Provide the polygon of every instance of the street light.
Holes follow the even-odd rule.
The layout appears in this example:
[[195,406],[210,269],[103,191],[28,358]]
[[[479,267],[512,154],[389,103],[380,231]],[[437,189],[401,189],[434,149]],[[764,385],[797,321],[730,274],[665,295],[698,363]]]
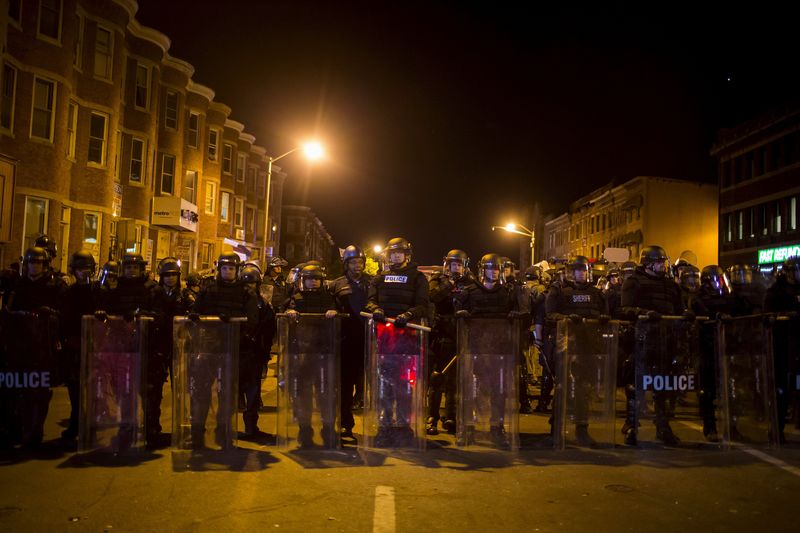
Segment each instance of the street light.
[[531,256],[531,265],[533,265],[535,261],[535,257],[534,253],[535,249],[535,232],[523,225],[510,222],[504,226],[492,226],[492,231],[499,229],[507,232],[525,236],[530,238]]
[[[271,187],[271,179],[273,163],[301,149],[302,149],[307,159],[312,161],[320,159],[324,156],[324,150],[321,144],[315,141],[310,141],[294,148],[276,157],[269,156],[268,163],[268,168],[266,188],[266,202],[264,220],[265,218],[264,230],[265,228],[263,245],[264,261],[264,266],[266,269],[267,245],[270,226],[269,215],[269,207]],[[272,225],[273,231],[276,231],[276,226]]]

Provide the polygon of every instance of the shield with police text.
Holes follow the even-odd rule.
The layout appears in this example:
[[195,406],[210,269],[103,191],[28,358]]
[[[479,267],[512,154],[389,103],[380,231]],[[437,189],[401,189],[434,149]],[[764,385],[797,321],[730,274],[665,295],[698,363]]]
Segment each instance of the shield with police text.
[[725,443],[730,444],[739,442],[760,446],[778,447],[776,393],[773,366],[772,343],[772,326],[764,315],[750,315],[723,321],[718,324],[717,339],[721,385],[721,403]]
[[517,365],[520,327],[518,319],[482,317],[463,317],[458,319],[457,350],[459,357],[459,396],[457,406],[456,444],[460,446],[478,445],[502,449],[517,450],[519,441],[519,419],[518,370]]
[[615,443],[615,401],[619,326],[617,321],[602,323],[594,319],[588,319],[578,324],[564,318],[558,322],[555,361],[557,378],[554,411],[554,445],[557,450],[569,445],[600,447],[613,447]]
[[374,322],[371,318],[367,323],[365,400],[362,441],[366,447],[424,449],[426,444],[425,431],[425,395],[426,357],[428,338],[427,332],[406,327],[397,327],[389,323]]
[[104,451],[111,453],[120,453],[130,450],[141,451],[143,444],[143,409],[141,400],[143,365],[147,358],[148,336],[153,318],[140,318],[130,321],[118,316],[110,316],[101,322],[92,315],[82,317],[81,392],[81,403],[79,433],[79,452]]
[[173,355],[173,422],[172,445],[178,449],[228,449],[234,447],[237,433],[236,428],[240,323],[246,319],[234,317],[224,322],[215,316],[201,316],[197,321],[182,317],[175,317],[173,333],[174,346]]
[[681,441],[703,441],[699,394],[702,390],[700,370],[699,331],[698,322],[685,320],[680,317],[665,317],[657,321],[637,320],[635,327],[636,422],[638,429],[638,438],[640,442],[654,441],[672,431]]
[[277,416],[278,422],[277,441],[282,449],[321,447],[331,449],[340,448],[338,422],[340,405],[339,386],[339,354],[340,318],[326,318],[324,314],[299,314],[296,319],[285,315],[278,315],[279,348],[278,389],[278,401]]

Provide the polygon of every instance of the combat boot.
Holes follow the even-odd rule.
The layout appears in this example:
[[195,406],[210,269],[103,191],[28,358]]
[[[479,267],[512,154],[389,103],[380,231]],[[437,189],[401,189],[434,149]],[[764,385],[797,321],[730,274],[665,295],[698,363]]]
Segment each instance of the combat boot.
[[392,437],[391,433],[390,428],[385,426],[380,426],[378,430],[374,440],[375,447],[382,448],[390,447],[392,443]]
[[656,438],[662,442],[666,446],[671,447],[675,447],[680,444],[680,440],[674,433],[668,423],[665,422],[657,427],[656,432]]
[[596,441],[592,438],[588,431],[588,425],[584,424],[576,425],[575,432],[575,437],[577,442],[580,446],[589,447],[596,445]]
[[716,424],[713,422],[704,422],[703,433],[706,440],[712,443],[716,443],[720,442],[720,439],[717,430]]
[[323,425],[321,430],[321,434],[323,442],[323,447],[329,449],[336,447],[334,439],[333,440],[334,434],[333,429],[331,425]]
[[298,446],[301,448],[308,448],[313,446],[313,436],[314,432],[312,427],[307,425],[301,425],[298,431],[297,438]]
[[503,426],[492,426],[490,429],[490,439],[495,446],[500,449],[506,450],[510,448],[510,443],[507,435]]
[[443,423],[443,429],[448,433],[452,435],[456,435],[456,423],[455,419],[451,418],[447,418]]

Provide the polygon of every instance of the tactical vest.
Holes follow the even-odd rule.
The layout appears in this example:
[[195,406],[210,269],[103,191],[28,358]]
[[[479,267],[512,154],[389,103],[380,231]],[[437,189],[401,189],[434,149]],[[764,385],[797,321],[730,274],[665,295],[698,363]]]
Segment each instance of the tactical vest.
[[315,291],[301,291],[293,295],[291,307],[295,310],[301,313],[324,313],[329,310],[334,309],[334,304],[333,297],[326,290],[319,290]]
[[[416,297],[417,283],[425,282],[424,277],[415,267],[393,271],[386,271],[376,278],[377,302],[378,306],[383,309],[387,316],[394,317],[407,311],[417,304]],[[419,276],[423,276],[423,280],[418,280]]]
[[202,298],[201,305],[198,305],[195,311],[201,314],[211,315],[246,316],[246,311],[245,304],[248,296],[246,288],[242,283],[238,282],[229,283],[218,280],[215,283],[207,287],[204,292],[206,293]]
[[469,291],[468,296],[469,312],[474,315],[487,314],[506,314],[510,312],[512,308],[512,302],[511,291],[507,285],[497,285],[492,289],[486,289],[483,285],[475,284]]
[[595,287],[587,284],[580,286],[567,282],[558,291],[557,303],[558,307],[557,313],[566,314],[576,314],[586,318],[597,317],[605,312],[603,298],[601,291]]
[[649,276],[638,268],[623,286],[622,305],[637,307],[647,310],[653,310],[663,315],[677,315],[682,313],[683,308],[676,308],[676,301],[681,302],[680,289],[674,281],[666,277],[661,278]]
[[116,315],[128,315],[134,313],[138,309],[142,311],[153,311],[152,292],[156,284],[143,277],[137,278],[119,278],[117,287],[108,291],[105,295],[106,310],[109,314]]

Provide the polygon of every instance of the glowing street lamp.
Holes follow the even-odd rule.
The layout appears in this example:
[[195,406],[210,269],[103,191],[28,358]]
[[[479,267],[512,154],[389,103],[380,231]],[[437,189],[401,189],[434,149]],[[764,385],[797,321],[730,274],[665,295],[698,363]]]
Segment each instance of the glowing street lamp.
[[383,247],[379,244],[377,244],[373,246],[373,251],[376,253],[374,254],[379,254],[383,251]]
[[[266,188],[266,199],[264,233],[263,249],[265,266],[266,266],[267,248],[268,238],[270,225],[269,222],[269,206],[270,198],[272,169],[273,163],[297,151],[302,149],[305,156],[311,161],[315,161],[324,157],[324,148],[318,141],[309,141],[286,152],[276,157],[269,157],[268,162],[268,168]],[[277,226],[272,226],[274,232]]]
[[503,226],[492,226],[492,231],[499,229],[507,232],[525,236],[530,238],[531,256],[531,265],[533,265],[535,261],[534,253],[535,249],[535,232],[523,225],[510,222]]

